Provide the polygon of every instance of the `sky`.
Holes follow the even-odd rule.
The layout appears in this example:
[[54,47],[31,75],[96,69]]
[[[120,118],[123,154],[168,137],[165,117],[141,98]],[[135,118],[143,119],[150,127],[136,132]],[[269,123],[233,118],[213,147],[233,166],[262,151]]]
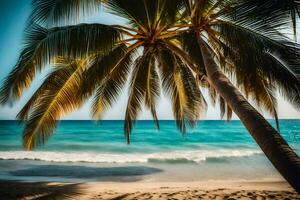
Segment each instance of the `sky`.
[[[22,47],[22,41],[24,29],[26,24],[26,20],[30,13],[31,9],[31,0],[0,0],[0,85],[2,85],[5,78],[13,67],[17,60]],[[31,88],[26,91],[24,95],[19,101],[12,105],[0,106],[0,120],[15,119],[15,116],[29,98],[41,83],[47,74],[47,71],[43,71],[36,79],[33,83]],[[103,119],[123,119],[125,115],[126,106],[128,95],[127,89],[125,89],[118,100],[113,107],[105,112]],[[279,118],[290,119],[300,119],[300,112],[295,109],[282,98],[278,95],[278,108]],[[171,105],[167,98],[163,94],[158,103],[157,110],[159,119],[173,119],[172,114]],[[112,24],[121,23],[120,19],[103,12],[100,14],[81,21],[86,23],[93,22]],[[64,119],[90,119],[90,106],[91,102],[89,101],[80,109],[62,118]],[[220,119],[218,105],[215,109],[208,101],[208,109],[206,114],[202,114],[201,119]],[[140,114],[139,119],[151,119],[150,111],[144,110]],[[267,119],[271,117],[261,111]],[[238,119],[235,115],[233,118]]]

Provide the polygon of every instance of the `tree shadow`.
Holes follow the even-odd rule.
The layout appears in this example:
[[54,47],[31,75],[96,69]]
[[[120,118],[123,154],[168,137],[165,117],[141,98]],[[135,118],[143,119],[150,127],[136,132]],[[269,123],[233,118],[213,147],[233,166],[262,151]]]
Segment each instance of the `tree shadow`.
[[137,166],[115,167],[96,167],[78,166],[56,165],[45,165],[41,166],[36,166],[25,169],[12,171],[10,173],[11,175],[21,177],[57,177],[66,178],[87,179],[91,179],[101,181],[108,181],[127,182],[131,182],[141,180],[143,175],[149,175],[155,173],[162,172],[162,170],[157,168],[142,166]]
[[53,184],[42,182],[38,182],[32,183],[28,182],[8,181],[0,181],[0,199],[10,200],[23,199],[45,200],[52,199],[73,199],[84,193],[82,191],[78,184]]

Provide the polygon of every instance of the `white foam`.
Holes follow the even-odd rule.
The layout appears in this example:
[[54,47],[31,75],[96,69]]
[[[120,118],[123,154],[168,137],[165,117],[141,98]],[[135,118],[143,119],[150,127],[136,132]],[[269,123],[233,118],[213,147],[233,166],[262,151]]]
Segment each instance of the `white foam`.
[[209,158],[236,157],[240,157],[249,156],[261,153],[262,152],[258,150],[248,149],[212,149],[208,150],[186,150],[165,152],[151,153],[108,153],[86,152],[65,152],[43,151],[0,151],[0,159],[5,160],[38,160],[52,162],[79,162],[102,163],[145,163],[151,160],[173,160],[184,159],[189,161],[198,162],[204,161]]

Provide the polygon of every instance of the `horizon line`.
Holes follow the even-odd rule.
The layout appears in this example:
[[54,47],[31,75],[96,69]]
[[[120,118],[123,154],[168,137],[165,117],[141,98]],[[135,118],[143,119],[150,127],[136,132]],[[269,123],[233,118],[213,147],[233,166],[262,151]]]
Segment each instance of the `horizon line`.
[[[126,121],[123,119],[105,119],[101,120],[89,119],[60,119],[55,121]],[[199,119],[195,121],[229,121],[227,122],[234,121],[242,121],[239,119],[233,119],[229,120],[225,119]],[[27,120],[10,119],[0,119],[0,121],[25,121]],[[278,120],[300,120],[300,118],[282,118]],[[174,119],[160,119],[162,120],[157,120],[160,121],[177,121]],[[138,119],[140,120],[135,120],[138,121],[153,121],[153,119]],[[267,120],[276,120],[273,118],[264,118]]]

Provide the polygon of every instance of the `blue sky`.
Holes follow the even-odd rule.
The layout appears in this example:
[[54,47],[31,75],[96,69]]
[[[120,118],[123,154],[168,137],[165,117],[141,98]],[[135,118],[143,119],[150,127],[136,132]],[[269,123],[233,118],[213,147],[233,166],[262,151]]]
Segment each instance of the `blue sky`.
[[[0,75],[0,84],[2,85],[4,79],[17,61],[18,55],[22,47],[22,39],[27,17],[29,16],[31,7],[31,0],[0,0]],[[39,85],[47,73],[44,72],[35,80],[31,88],[27,90],[21,100],[12,106],[0,106],[0,119],[14,119],[17,113],[26,101]],[[123,119],[126,107],[127,97],[127,92],[125,89],[120,98],[113,108],[107,111],[104,116],[104,119]],[[279,98],[279,108],[278,110],[280,118],[300,118],[300,112],[296,111],[293,107],[281,98]],[[160,119],[172,119],[171,105],[165,97],[162,97],[158,105],[158,115]],[[88,19],[83,19],[83,22],[91,22],[108,23],[108,24],[121,22],[119,19],[103,12],[101,15],[94,16]],[[90,103],[88,102],[83,108],[64,117],[64,119],[90,119],[89,108]],[[210,105],[206,115],[203,115],[203,119],[219,119],[219,110]],[[140,119],[150,119],[150,113],[145,110],[140,114]],[[264,116],[268,117],[270,116],[266,115]]]

